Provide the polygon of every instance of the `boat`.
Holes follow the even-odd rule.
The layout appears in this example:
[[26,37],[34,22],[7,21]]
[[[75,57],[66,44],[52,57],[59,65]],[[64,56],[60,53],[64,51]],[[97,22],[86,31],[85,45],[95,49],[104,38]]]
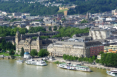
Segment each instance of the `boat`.
[[90,72],[91,71],[89,67],[85,66],[81,66],[81,64],[77,64],[65,63],[60,63],[62,64],[58,64],[57,66],[64,69],[72,70],[85,71]]
[[27,59],[26,64],[31,65],[44,66],[48,65],[47,64],[44,60],[38,60],[40,61],[31,59],[29,60],[28,61]]
[[117,76],[117,70],[113,70],[109,71],[106,71],[107,74],[111,76]]
[[24,61],[19,59],[18,61],[17,59],[17,63],[23,63]]

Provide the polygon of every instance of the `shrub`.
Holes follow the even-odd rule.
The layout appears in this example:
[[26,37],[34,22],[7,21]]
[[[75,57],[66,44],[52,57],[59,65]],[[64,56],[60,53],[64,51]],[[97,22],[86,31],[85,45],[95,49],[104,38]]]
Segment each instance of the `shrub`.
[[48,56],[49,54],[49,53],[46,49],[42,49],[38,52],[38,56],[41,57]]
[[32,49],[30,53],[31,56],[33,57],[37,55],[37,50],[33,49]]

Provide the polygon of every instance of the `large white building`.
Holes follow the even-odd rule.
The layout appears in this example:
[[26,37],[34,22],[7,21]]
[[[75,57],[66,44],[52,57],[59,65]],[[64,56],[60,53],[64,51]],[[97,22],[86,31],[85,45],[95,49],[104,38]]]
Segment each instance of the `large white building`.
[[66,41],[57,41],[54,43],[50,44],[47,48],[47,49],[49,52],[51,56],[63,56],[64,54],[69,55],[80,57],[89,57],[95,55],[95,56],[99,54],[100,51],[103,51],[104,48],[101,42],[97,41],[90,40],[92,39],[89,37],[75,37],[77,38],[72,38]]
[[92,27],[89,31],[89,37],[90,35],[93,39],[94,40],[101,39],[105,39],[109,37],[110,37],[111,33],[110,30],[106,29],[104,29],[97,27]]

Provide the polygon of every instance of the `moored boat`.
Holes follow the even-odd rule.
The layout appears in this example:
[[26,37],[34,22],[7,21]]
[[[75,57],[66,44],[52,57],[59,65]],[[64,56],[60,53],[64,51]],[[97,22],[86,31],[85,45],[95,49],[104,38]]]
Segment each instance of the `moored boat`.
[[19,59],[18,61],[17,59],[17,63],[23,63],[24,61]]
[[35,60],[31,59],[29,60],[28,61],[27,59],[26,64],[31,65],[33,65],[44,66],[48,64],[44,61],[42,60],[37,61],[39,60]]
[[81,64],[77,64],[65,63],[60,63],[62,64],[58,64],[58,67],[66,69],[72,70],[85,71],[90,72],[91,71],[89,67],[85,66],[81,66]]
[[117,76],[117,70],[113,70],[109,71],[106,71],[107,74],[111,76],[115,76],[113,77]]

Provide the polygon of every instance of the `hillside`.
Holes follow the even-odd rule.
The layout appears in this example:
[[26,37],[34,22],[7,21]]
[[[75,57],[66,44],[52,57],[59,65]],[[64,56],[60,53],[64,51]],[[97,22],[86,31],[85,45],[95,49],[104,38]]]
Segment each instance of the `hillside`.
[[[101,12],[110,11],[117,8],[117,0],[65,0],[61,2],[64,4],[75,4],[77,5],[75,9],[69,9],[68,14],[85,14],[87,12],[96,13]],[[0,2],[0,10],[5,11],[10,13],[15,12],[22,12],[31,13],[31,15],[50,15],[58,13],[59,8],[54,6],[50,6],[46,7],[47,6],[42,5],[39,3],[38,2],[30,4],[31,3],[17,2],[7,1],[9,2]],[[49,1],[53,1],[55,0],[51,0]]]

